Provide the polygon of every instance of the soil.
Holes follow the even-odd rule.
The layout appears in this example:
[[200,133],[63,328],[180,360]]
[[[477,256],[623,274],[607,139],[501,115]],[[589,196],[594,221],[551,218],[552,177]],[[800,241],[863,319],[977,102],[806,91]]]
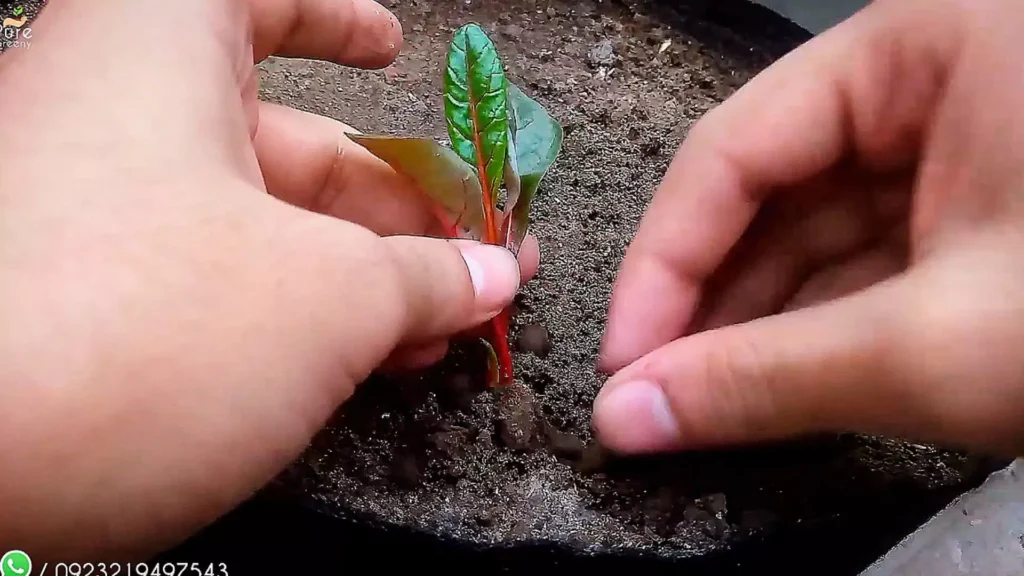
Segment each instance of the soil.
[[[613,460],[592,442],[590,427],[591,405],[603,381],[594,366],[615,271],[653,191],[690,125],[760,70],[805,39],[806,34],[775,17],[725,3],[691,3],[671,10],[652,2],[520,0],[504,2],[413,0],[389,3],[404,25],[406,45],[396,64],[380,72],[355,71],[320,62],[272,60],[263,65],[263,98],[339,119],[365,132],[430,135],[447,142],[442,110],[441,69],[452,32],[467,21],[479,22],[495,41],[512,80],[548,108],[567,130],[562,154],[542,185],[531,228],[541,242],[542,263],[538,276],[517,299],[513,326],[519,384],[507,391],[482,390],[481,357],[475,348],[456,349],[444,363],[427,373],[405,378],[373,377],[337,415],[280,483],[313,499],[331,513],[356,512],[386,523],[424,530],[461,541],[490,545],[543,540],[586,551],[629,550],[687,557],[728,549],[755,535],[777,533],[869,512],[898,526],[902,506],[918,515],[931,513],[979,478],[979,462],[969,456],[885,439],[847,435],[801,440],[777,446],[639,460]],[[714,23],[722,15],[731,20],[732,30]]]

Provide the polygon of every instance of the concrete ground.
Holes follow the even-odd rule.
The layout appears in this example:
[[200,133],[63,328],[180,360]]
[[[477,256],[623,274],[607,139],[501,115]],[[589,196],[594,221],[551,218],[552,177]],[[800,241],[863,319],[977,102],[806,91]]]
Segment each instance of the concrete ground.
[[992,475],[982,486],[957,500],[863,573],[862,576],[1017,576],[1024,574],[1024,458],[1007,469]]
[[[1005,470],[994,474],[979,488],[964,495],[906,539],[861,575],[870,576],[1024,576],[1024,458]],[[867,4],[867,0],[755,0],[816,34],[838,23]]]

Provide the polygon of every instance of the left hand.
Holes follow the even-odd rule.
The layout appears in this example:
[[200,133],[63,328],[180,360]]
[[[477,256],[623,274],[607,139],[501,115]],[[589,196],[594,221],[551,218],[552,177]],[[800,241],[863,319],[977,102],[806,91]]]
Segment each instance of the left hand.
[[4,110],[0,179],[0,315],[8,328],[0,334],[0,458],[6,472],[0,476],[0,540],[45,560],[141,559],[180,541],[252,494],[292,461],[354,387],[389,358],[396,364],[419,365],[437,359],[450,336],[490,319],[537,268],[537,241],[526,242],[519,265],[505,249],[415,237],[432,232],[433,220],[408,182],[342,135],[345,127],[331,120],[258,101],[254,63],[271,54],[329,60],[373,69],[389,64],[401,48],[401,28],[393,16],[371,0],[261,0],[214,2],[199,0],[64,0],[50,4],[35,22],[32,49],[11,51],[0,57],[0,110]]

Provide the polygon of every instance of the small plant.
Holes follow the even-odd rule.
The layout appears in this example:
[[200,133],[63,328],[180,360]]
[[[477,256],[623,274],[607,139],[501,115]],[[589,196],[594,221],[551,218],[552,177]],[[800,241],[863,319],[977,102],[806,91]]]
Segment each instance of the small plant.
[[[477,24],[469,24],[456,31],[450,44],[444,77],[444,109],[452,148],[445,147],[430,138],[350,134],[350,138],[412,180],[431,201],[448,237],[469,239],[506,247],[517,256],[529,226],[529,211],[542,179],[560,152],[563,136],[562,128],[543,107],[508,81],[493,43]],[[489,333],[482,341],[489,355],[489,386],[508,385],[514,379],[508,338],[509,316],[506,309],[491,321]]]

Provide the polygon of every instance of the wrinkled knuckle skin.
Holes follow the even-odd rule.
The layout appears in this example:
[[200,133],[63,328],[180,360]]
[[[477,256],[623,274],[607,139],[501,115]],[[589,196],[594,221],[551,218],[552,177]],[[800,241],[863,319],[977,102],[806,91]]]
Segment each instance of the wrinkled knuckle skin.
[[384,305],[380,306],[381,319],[398,332],[403,330],[412,320],[412,303],[408,301],[407,292],[403,287],[413,280],[409,278],[405,263],[391,245],[384,240],[377,238],[372,244],[371,262],[376,263],[375,267],[377,271],[373,280],[373,289],[377,295],[376,300]]
[[728,345],[710,346],[705,358],[703,383],[708,388],[705,392],[710,413],[718,415],[718,422],[713,422],[711,430],[717,430],[732,437],[751,438],[761,437],[769,428],[774,410],[770,392],[771,388],[770,376],[767,371],[763,352],[749,340],[735,337]]

